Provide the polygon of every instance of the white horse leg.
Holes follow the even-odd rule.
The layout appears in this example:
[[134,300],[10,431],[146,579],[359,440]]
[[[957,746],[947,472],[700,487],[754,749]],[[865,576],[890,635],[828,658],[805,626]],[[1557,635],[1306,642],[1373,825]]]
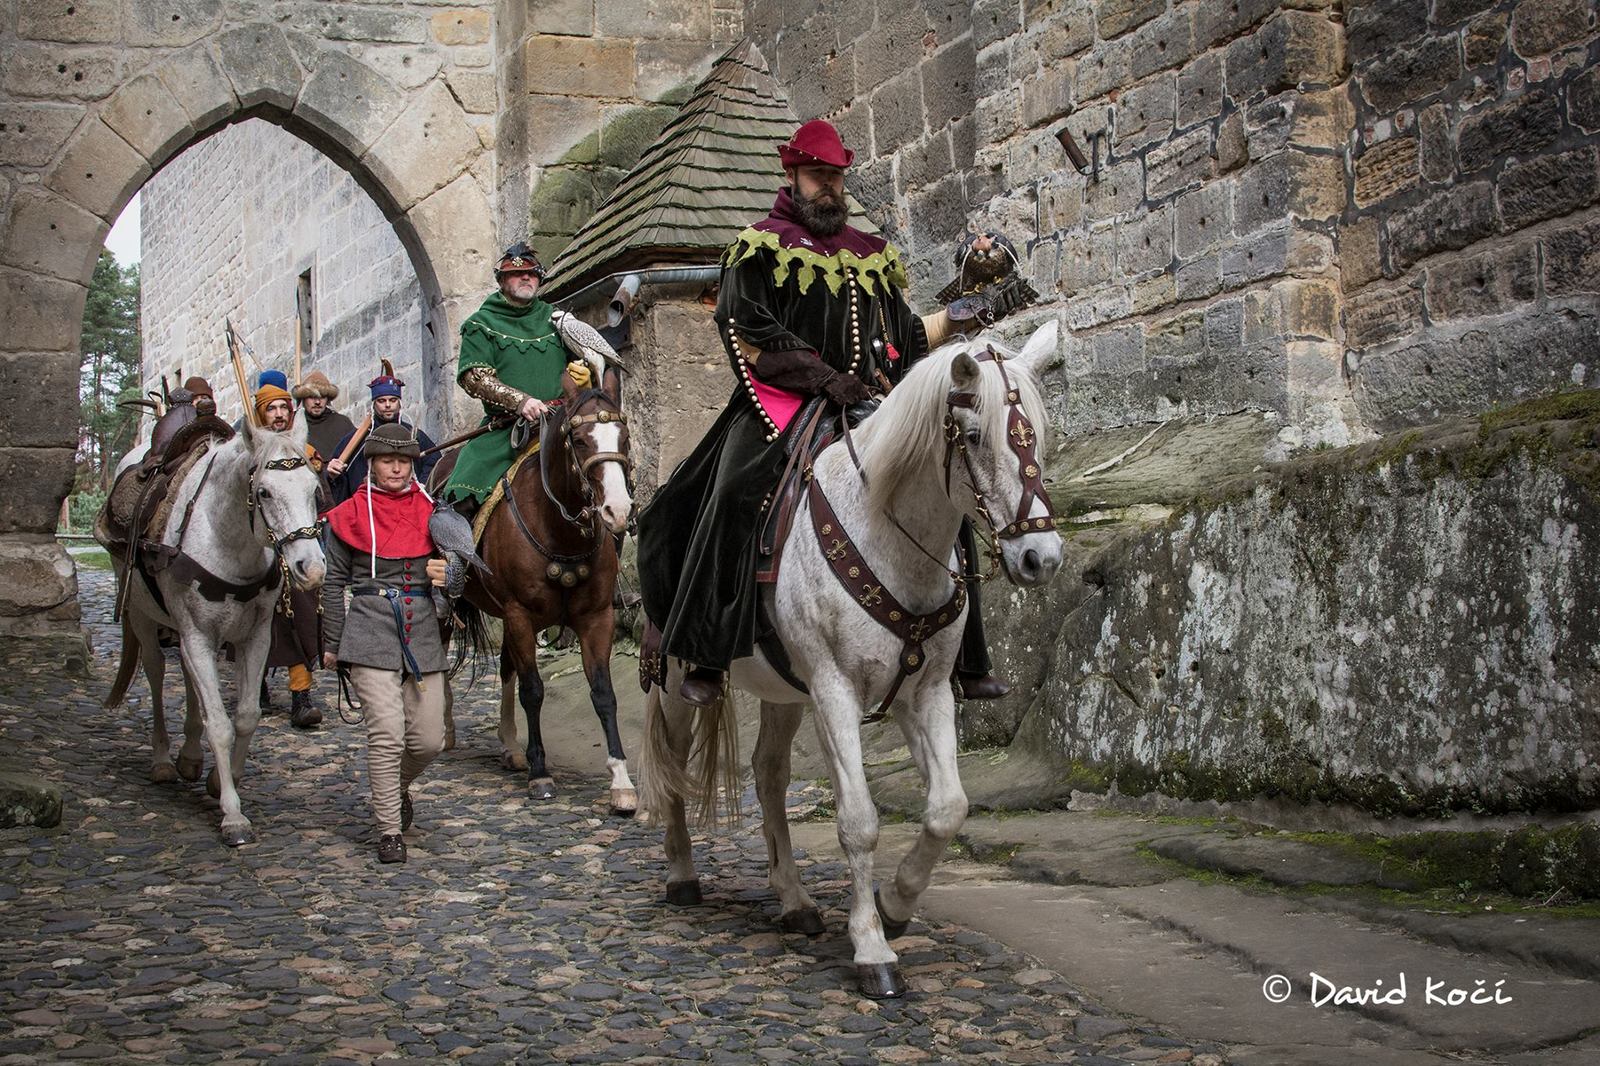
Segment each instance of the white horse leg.
[[693,744],[695,708],[676,697],[676,686],[681,680],[681,670],[669,674],[667,687],[653,686],[647,696],[646,779],[649,806],[653,814],[665,827],[664,851],[667,862],[666,902],[679,906],[693,906],[702,903],[702,895],[693,857],[692,844],[687,824],[685,790],[690,787],[687,768]]
[[188,782],[198,780],[203,770],[202,727],[202,711],[199,696],[191,676],[186,668],[181,668],[185,687],[184,741],[177,760],[177,771],[180,777]]
[[153,782],[162,783],[176,782],[178,774],[172,763],[170,739],[165,716],[163,687],[164,683],[165,659],[160,647],[157,628],[145,618],[131,615],[125,632],[138,642],[140,661],[150,691],[152,719],[152,759],[150,777]]
[[851,872],[853,890],[849,928],[861,992],[871,998],[893,998],[903,995],[907,988],[898,968],[897,957],[887,942],[873,895],[873,865],[880,825],[864,772],[859,732],[862,706],[852,687],[842,676],[816,675],[812,684],[819,740],[829,759],[836,800],[838,836]]
[[519,733],[520,716],[516,699],[516,682],[513,677],[502,681],[500,708],[500,719],[497,734],[502,746],[501,762],[504,769],[526,771],[528,766],[526,754],[526,733]]
[[193,680],[200,702],[207,738],[211,746],[214,762],[211,781],[216,783],[215,794],[221,805],[223,815],[221,828],[224,844],[235,846],[253,842],[254,835],[248,819],[242,815],[232,769],[233,726],[223,705],[215,659],[216,649],[200,636],[191,636],[186,633],[182,639],[182,654],[185,668]]
[[259,697],[260,687],[270,646],[268,641],[251,640],[236,650],[235,676],[237,701],[234,722],[235,737],[232,755],[231,771],[236,785],[242,778],[249,748],[261,716]]
[[790,764],[792,741],[802,722],[805,704],[779,704],[762,701],[758,737],[752,761],[756,792],[763,811],[762,831],[769,853],[769,883],[780,898],[781,913],[777,923],[787,932],[801,932],[814,936],[826,931],[819,909],[801,884],[793,852],[786,811],[787,787],[791,779]]
[[954,696],[948,684],[941,682],[925,686],[916,712],[895,715],[927,785],[926,808],[920,836],[899,864],[893,883],[879,890],[879,909],[890,937],[901,936],[921,894],[926,890],[933,867],[967,817],[968,805],[958,772]]

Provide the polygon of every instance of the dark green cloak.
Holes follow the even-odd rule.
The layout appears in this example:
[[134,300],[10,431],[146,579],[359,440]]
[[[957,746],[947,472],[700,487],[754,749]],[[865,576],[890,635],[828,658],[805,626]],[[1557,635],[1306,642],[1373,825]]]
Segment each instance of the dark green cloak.
[[[553,307],[537,299],[525,307],[517,307],[496,291],[462,325],[458,376],[479,365],[492,368],[501,382],[540,400],[551,400],[561,395],[561,376],[569,357],[551,321]],[[464,446],[443,492],[444,499],[455,500],[471,497],[480,504],[513,462],[510,426],[477,437]],[[492,416],[505,413],[485,405],[484,425]]]

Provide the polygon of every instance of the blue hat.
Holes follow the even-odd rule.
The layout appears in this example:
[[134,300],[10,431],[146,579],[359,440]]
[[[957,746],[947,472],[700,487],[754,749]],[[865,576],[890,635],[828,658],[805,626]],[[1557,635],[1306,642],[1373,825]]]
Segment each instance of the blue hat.
[[392,374],[384,374],[373,379],[369,384],[372,399],[386,396],[401,397],[404,384],[402,380]]
[[288,381],[285,372],[273,369],[265,369],[258,374],[257,389],[269,384],[288,391]]

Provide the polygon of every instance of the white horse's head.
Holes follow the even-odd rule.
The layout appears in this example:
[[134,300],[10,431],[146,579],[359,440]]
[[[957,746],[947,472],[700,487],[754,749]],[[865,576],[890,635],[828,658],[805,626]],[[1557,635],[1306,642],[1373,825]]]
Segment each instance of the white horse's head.
[[307,428],[303,419],[296,418],[288,430],[279,432],[252,425],[247,417],[240,435],[251,469],[252,516],[250,525],[265,546],[276,545],[288,568],[290,578],[297,587],[309,590],[319,588],[325,578],[326,567],[317,514],[318,478],[306,459]]
[[1055,354],[1058,343],[1058,324],[1052,319],[1036,329],[1018,353],[988,339],[958,342],[949,361],[950,403],[950,435],[956,455],[951,459],[951,486],[964,480],[972,491],[967,502],[968,515],[999,541],[1003,569],[1011,582],[1023,586],[1043,585],[1054,576],[1063,559],[1063,546],[1044,487],[1043,455],[1049,427],[1041,397],[1039,377]]

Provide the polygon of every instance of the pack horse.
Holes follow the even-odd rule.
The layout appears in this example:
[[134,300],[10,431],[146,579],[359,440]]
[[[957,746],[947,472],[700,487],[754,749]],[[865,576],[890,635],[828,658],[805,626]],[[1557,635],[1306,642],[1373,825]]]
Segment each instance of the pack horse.
[[[853,896],[848,924],[861,991],[874,998],[898,997],[905,989],[889,939],[903,934],[937,860],[965,819],[968,804],[958,774],[954,694],[951,683],[967,602],[956,544],[963,515],[986,525],[998,545],[999,565],[1014,585],[1031,586],[1048,582],[1062,562],[1062,546],[1042,476],[1040,428],[1045,424],[1037,376],[1056,351],[1058,326],[1052,321],[1036,330],[1018,354],[983,341],[948,344],[917,363],[852,436],[824,447],[803,479],[776,580],[761,593],[782,651],[761,643],[753,656],[733,662],[729,682],[761,700],[760,729],[753,761],[773,888],[780,898],[782,927],[815,935],[824,931],[819,911],[799,881],[784,811],[792,742],[809,701],[836,792],[838,834],[850,868]],[[688,831],[688,808],[697,807],[703,822],[718,815],[717,784],[737,798],[728,696],[699,709],[679,695],[684,666],[676,661],[649,687],[642,782],[647,810],[665,823],[668,903],[691,905],[702,901]],[[891,711],[927,784],[926,807],[920,836],[881,891],[873,890],[873,859],[879,824],[864,770],[859,732],[864,715]],[[697,772],[688,766],[692,749],[701,752]]]
[[[325,568],[316,503],[318,478],[307,462],[305,421],[282,433],[254,426],[248,417],[238,433],[212,414],[190,421],[169,441],[122,474],[98,520],[95,534],[112,555],[118,571],[123,643],[118,674],[105,704],[109,709],[121,703],[141,662],[150,688],[153,720],[151,778],[157,782],[198,778],[202,769],[201,729],[215,760],[207,787],[222,807],[222,840],[231,847],[251,843],[255,834],[241,807],[238,785],[260,715],[259,694],[270,641],[274,606],[288,583],[311,591],[322,584]],[[177,633],[187,695],[183,745],[172,765],[161,689],[165,666],[160,638],[163,630]],[[229,647],[234,655],[235,707],[231,721],[226,709],[217,659]]]

